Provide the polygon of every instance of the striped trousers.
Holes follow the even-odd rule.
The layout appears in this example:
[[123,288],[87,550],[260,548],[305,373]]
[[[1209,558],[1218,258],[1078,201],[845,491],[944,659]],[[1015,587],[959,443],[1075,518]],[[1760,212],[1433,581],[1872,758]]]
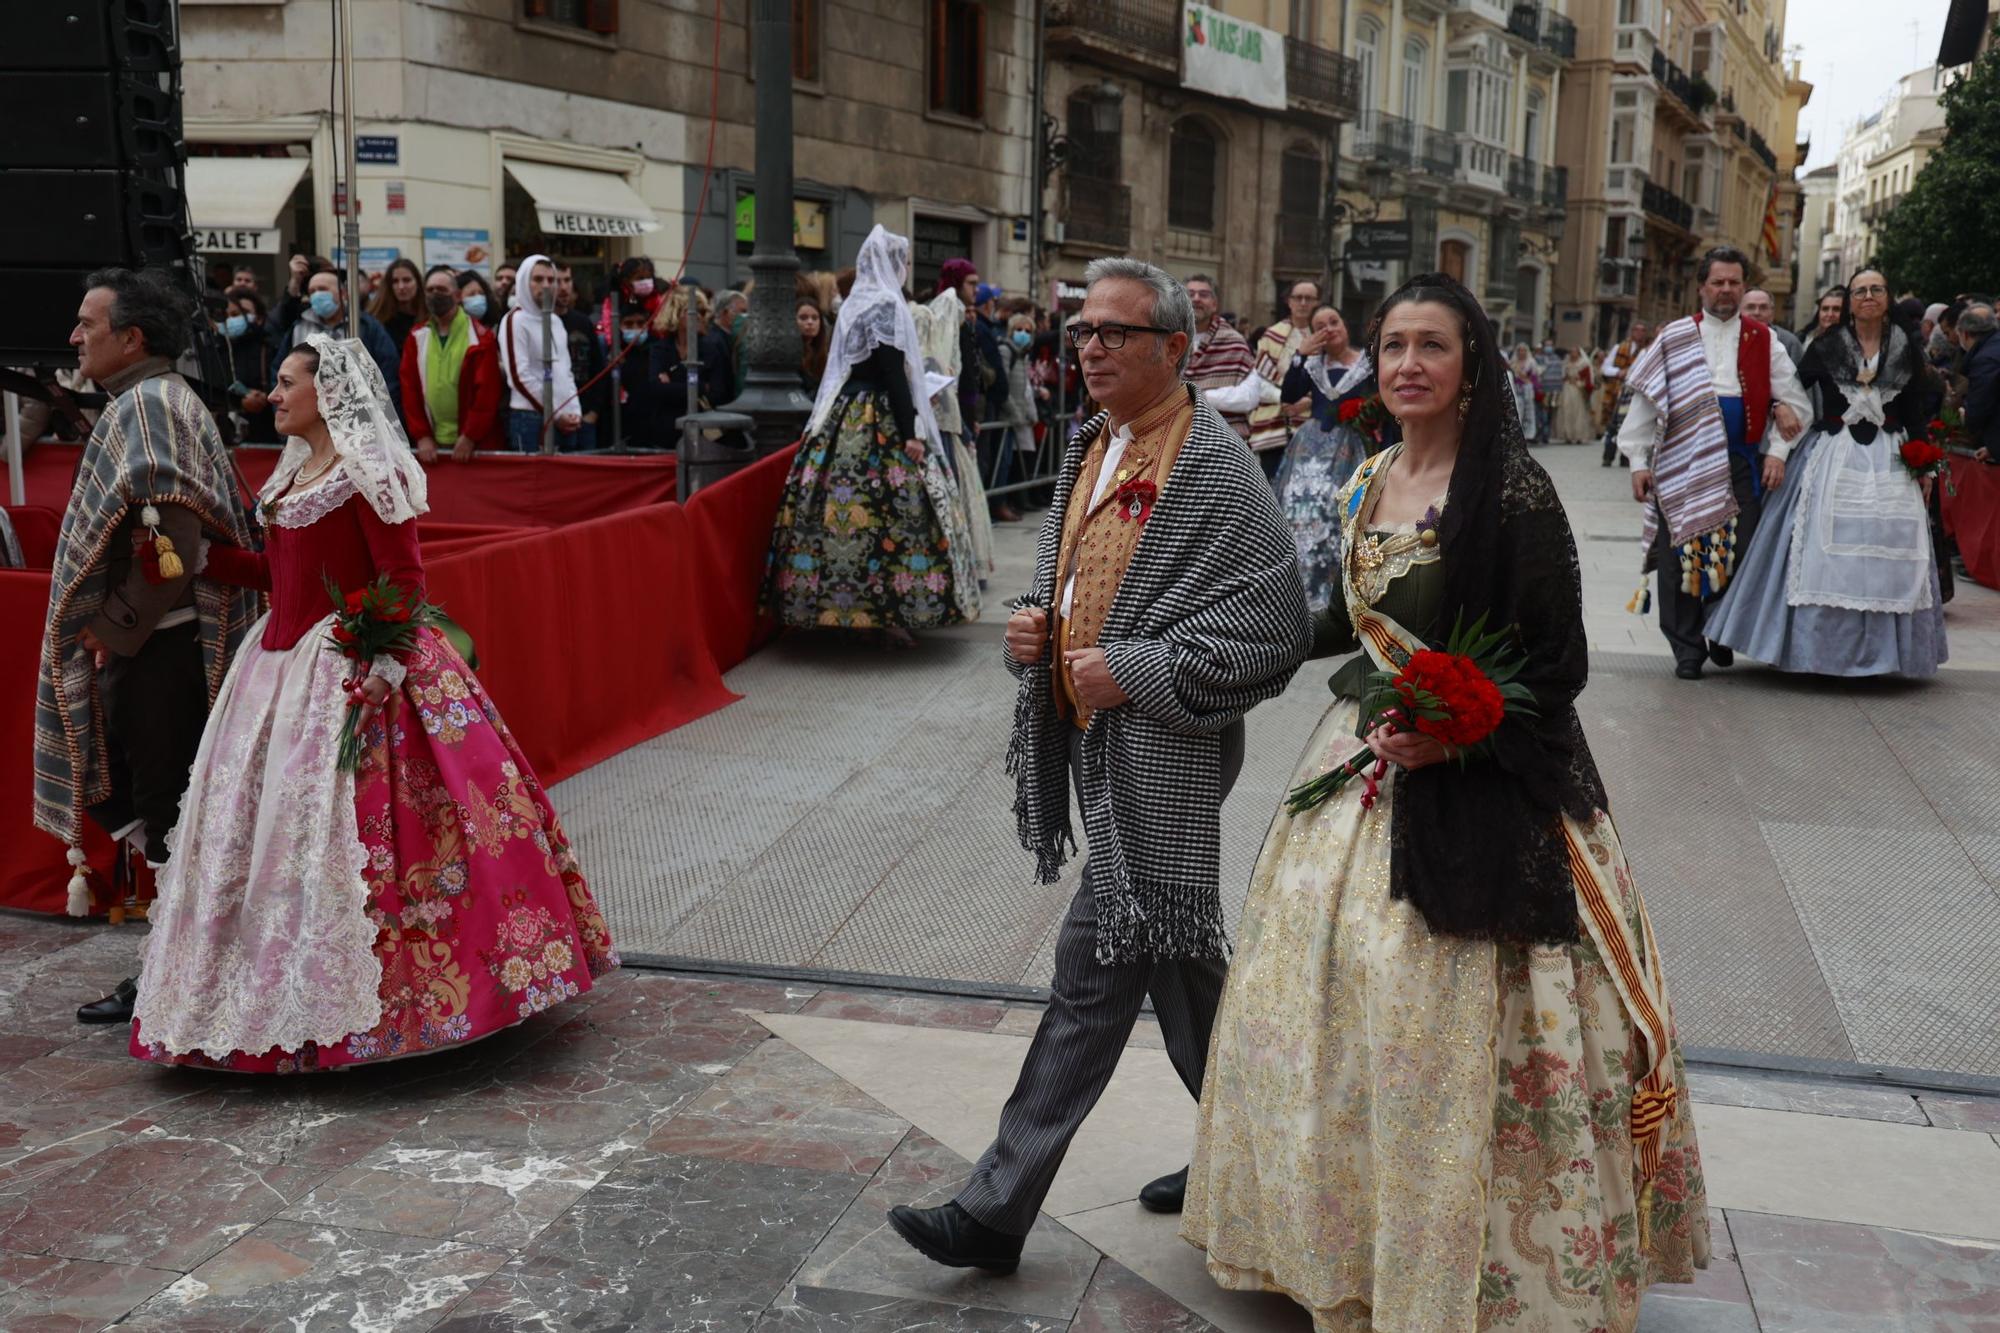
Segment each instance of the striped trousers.
[[[1227,968],[1222,960],[1142,960],[1115,966],[1102,965],[1096,958],[1096,909],[1090,865],[1086,860],[1082,882],[1059,933],[1051,999],[1026,1056],[1015,1089],[1002,1112],[997,1138],[982,1156],[955,1201],[978,1222],[1007,1235],[1028,1233],[1074,1136],[1111,1079],[1146,998],[1151,996],[1169,1058],[1192,1096],[1200,1097],[1211,1032]],[[1244,752],[1244,724],[1238,719],[1221,733],[1221,794],[1226,797],[1241,768]],[[1080,732],[1070,743],[1072,780],[1080,773]]]

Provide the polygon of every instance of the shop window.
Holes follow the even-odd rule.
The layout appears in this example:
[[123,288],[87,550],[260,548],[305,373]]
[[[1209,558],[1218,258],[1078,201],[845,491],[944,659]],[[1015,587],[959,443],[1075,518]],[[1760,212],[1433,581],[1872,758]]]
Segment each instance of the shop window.
[[979,0],[932,0],[930,30],[930,109],[973,119],[983,118],[986,33],[985,5]]
[[509,174],[505,174],[503,191],[504,253],[506,262],[516,262],[527,255],[539,253],[572,268],[578,293],[596,293],[607,289],[614,271],[632,245],[626,239],[543,232],[534,198]]
[[523,0],[524,17],[557,26],[606,35],[616,34],[619,29],[619,0]]
[[791,13],[792,53],[792,74],[795,81],[816,84],[821,81],[820,62],[822,42],[823,0],[792,0]]
[[1202,122],[1188,117],[1176,123],[1170,135],[1168,221],[1170,227],[1206,233],[1216,230],[1216,202],[1219,153],[1215,134]]

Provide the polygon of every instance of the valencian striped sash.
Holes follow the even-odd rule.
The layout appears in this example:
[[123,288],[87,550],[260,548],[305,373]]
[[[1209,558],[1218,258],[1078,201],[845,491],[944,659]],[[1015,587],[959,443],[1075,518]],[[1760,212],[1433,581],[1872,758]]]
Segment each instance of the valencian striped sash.
[[1632,390],[1653,402],[1664,425],[1654,443],[1652,473],[1659,505],[1645,507],[1643,540],[1648,551],[1654,542],[1658,513],[1665,513],[1671,544],[1682,547],[1724,527],[1739,511],[1731,483],[1727,433],[1715,395],[1697,323],[1690,317],[1668,323],[1631,369],[1627,379]]

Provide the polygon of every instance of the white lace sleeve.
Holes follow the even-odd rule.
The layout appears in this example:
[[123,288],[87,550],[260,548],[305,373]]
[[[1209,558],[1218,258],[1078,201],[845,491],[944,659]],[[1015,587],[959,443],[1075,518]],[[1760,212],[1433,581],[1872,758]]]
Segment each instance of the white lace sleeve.
[[403,664],[388,654],[380,654],[373,659],[369,674],[384,680],[392,693],[400,688],[407,674],[407,669]]

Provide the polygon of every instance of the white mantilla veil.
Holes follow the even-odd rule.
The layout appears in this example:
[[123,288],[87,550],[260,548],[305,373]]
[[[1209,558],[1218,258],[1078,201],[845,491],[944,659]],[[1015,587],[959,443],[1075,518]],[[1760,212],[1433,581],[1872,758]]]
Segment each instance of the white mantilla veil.
[[[340,468],[384,523],[402,523],[428,511],[427,479],[402,430],[377,364],[359,341],[313,334],[306,342],[319,356],[314,379],[320,415],[328,427]],[[288,440],[276,469],[259,495],[267,504],[282,496],[311,451],[306,441],[295,435]]]
[[922,353],[914,320],[902,292],[909,276],[910,241],[877,223],[866,239],[857,257],[854,287],[839,307],[829,357],[806,432],[809,436],[822,428],[851,371],[877,347],[894,347],[903,354],[920,434],[933,451],[941,447],[941,439],[926,389]]

